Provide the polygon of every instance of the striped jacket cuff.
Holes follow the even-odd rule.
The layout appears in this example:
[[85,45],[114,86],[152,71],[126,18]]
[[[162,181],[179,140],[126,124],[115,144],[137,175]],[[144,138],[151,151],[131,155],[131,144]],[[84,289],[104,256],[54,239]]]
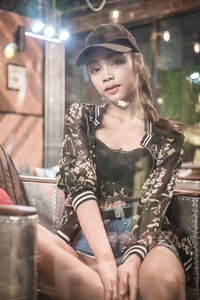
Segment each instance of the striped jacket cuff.
[[142,262],[144,258],[147,254],[147,250],[145,246],[139,245],[135,245],[131,247],[126,250],[123,255],[123,263],[130,255],[134,254],[138,255],[141,258]]
[[78,206],[84,202],[88,201],[89,200],[96,200],[97,202],[97,199],[93,191],[89,190],[78,194],[72,201],[72,205],[75,211],[77,210]]
[[60,230],[58,230],[56,234],[56,235],[67,243],[70,244],[70,238]]

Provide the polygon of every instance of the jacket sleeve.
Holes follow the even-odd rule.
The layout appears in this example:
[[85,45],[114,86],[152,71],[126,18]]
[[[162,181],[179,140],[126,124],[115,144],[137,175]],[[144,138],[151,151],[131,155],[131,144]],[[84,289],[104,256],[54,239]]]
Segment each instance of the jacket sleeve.
[[131,254],[137,254],[143,260],[145,256],[153,247],[155,245],[158,231],[161,228],[163,219],[172,197],[176,181],[176,178],[182,162],[183,148],[183,139],[177,140],[167,138],[167,140],[160,149],[158,153],[154,168],[142,187],[141,196],[139,200],[137,212],[133,217],[132,226],[129,239],[123,248],[123,258],[124,262]]
[[90,199],[97,200],[95,195],[96,189],[96,173],[95,169],[89,148],[87,133],[88,128],[87,127],[87,116],[85,107],[81,104],[74,103],[69,108],[65,118],[64,137],[60,158],[59,163],[59,172],[57,176],[57,184],[59,188],[64,190],[66,201],[66,205],[73,206],[74,210],[82,203]]

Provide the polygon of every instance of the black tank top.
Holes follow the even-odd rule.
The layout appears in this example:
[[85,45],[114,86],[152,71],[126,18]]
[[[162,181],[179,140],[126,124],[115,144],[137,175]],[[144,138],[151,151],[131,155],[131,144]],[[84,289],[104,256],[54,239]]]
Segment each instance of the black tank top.
[[96,138],[96,167],[98,187],[98,199],[102,202],[109,202],[122,201],[118,204],[125,204],[136,199],[140,197],[141,188],[148,176],[150,172],[151,166],[152,161],[151,156],[148,150],[144,148],[137,148],[133,150],[129,151],[117,150],[111,148],[104,144],[103,142]]

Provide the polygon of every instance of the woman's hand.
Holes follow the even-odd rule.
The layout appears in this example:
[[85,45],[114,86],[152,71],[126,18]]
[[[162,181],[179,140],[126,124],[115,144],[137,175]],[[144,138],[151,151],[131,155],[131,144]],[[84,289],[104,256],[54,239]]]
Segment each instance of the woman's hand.
[[120,300],[135,300],[137,299],[138,287],[138,275],[141,262],[141,259],[136,254],[132,254],[125,262],[118,267],[119,283],[118,287],[119,297]]
[[104,299],[107,300],[119,300],[118,293],[118,269],[115,260],[104,260],[98,263],[97,261],[98,274],[99,273],[101,279],[104,286]]
[[97,269],[104,287],[105,293],[104,300],[118,300],[118,270],[113,253],[107,235],[99,209],[97,202],[93,200],[88,200],[80,205],[77,209],[77,215],[82,229],[90,246],[92,251],[95,256],[97,264]]

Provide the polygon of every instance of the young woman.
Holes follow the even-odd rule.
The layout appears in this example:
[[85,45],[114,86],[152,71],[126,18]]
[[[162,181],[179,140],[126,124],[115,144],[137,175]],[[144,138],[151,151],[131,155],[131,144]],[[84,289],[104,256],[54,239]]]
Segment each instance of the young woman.
[[191,247],[187,237],[178,235],[170,224],[166,216],[166,212],[171,200],[177,174],[181,165],[184,138],[177,125],[159,116],[152,104],[152,95],[145,69],[142,55],[132,34],[121,25],[111,24],[104,24],[97,27],[87,38],[85,47],[77,59],[77,66],[86,65],[91,82],[107,103],[99,107],[94,105],[74,104],[70,107],[66,116],[64,141],[60,161],[60,169],[58,177],[58,187],[64,190],[66,197],[66,205],[64,211],[62,225],[57,234],[60,238],[58,248],[63,248],[62,257],[55,267],[66,272],[58,272],[63,299],[110,299],[150,300],[154,299],[171,300],[185,300],[185,272],[191,265]]

